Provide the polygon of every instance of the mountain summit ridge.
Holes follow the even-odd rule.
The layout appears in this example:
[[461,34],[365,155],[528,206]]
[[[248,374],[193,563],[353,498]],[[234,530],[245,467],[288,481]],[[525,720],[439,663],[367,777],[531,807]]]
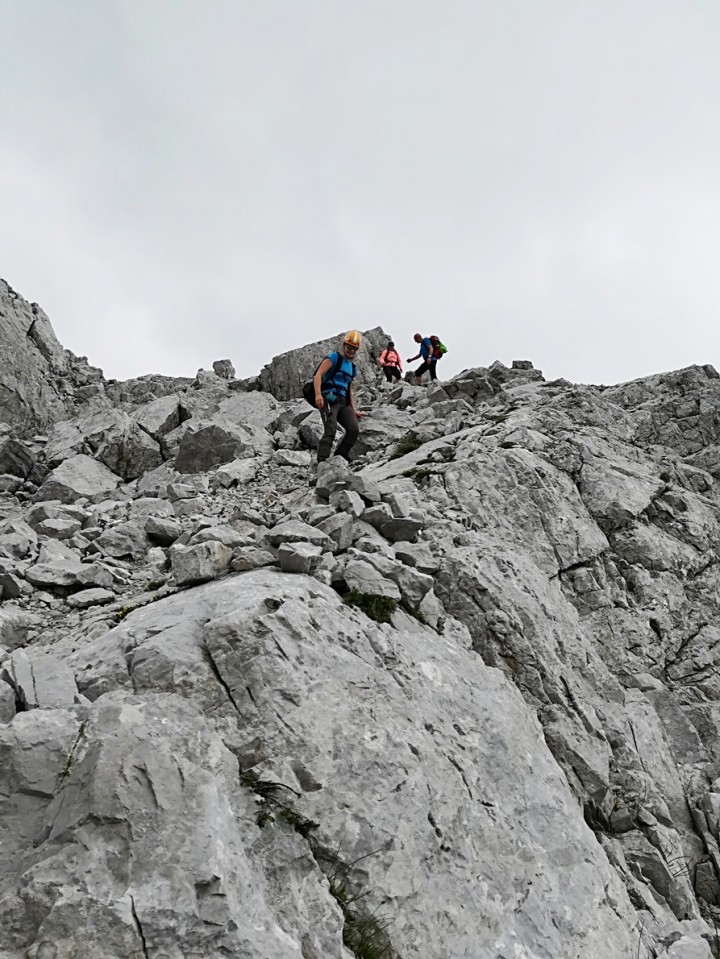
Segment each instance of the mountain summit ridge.
[[236,380],[227,360],[191,379],[149,375],[118,384],[61,348],[46,317],[3,285],[0,356],[16,351],[12,378],[4,360],[0,391],[0,660],[0,959],[145,956],[316,959],[383,956],[387,959],[627,959],[701,959],[719,955],[715,922],[720,916],[720,496],[720,379],[712,366],[694,366],[609,387],[546,380],[526,361],[469,370],[425,388],[384,385],[372,353],[383,344],[383,330],[370,331],[358,399],[366,411],[354,464],[331,458],[307,484],[320,416],[297,398],[289,369],[304,369],[325,344],[311,344],[247,380]]

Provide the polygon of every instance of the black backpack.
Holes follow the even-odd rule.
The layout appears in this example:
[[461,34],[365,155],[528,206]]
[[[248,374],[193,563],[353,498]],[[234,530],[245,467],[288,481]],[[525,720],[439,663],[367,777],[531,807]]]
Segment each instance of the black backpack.
[[[304,398],[313,408],[317,408],[315,402],[315,396],[314,377],[323,361],[316,366],[310,380],[305,383],[302,389],[302,394]],[[342,353],[338,351],[336,360],[330,370],[324,375],[323,380],[327,378],[332,379],[341,367],[344,359]],[[355,363],[353,361],[352,366],[354,379],[357,372]]]

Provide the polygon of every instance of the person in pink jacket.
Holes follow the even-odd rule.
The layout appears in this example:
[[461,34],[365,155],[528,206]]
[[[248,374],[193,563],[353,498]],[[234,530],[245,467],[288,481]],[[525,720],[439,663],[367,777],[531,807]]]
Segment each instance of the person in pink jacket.
[[389,341],[386,348],[379,357],[379,364],[384,372],[387,382],[400,381],[402,372],[402,361],[395,348],[394,341]]

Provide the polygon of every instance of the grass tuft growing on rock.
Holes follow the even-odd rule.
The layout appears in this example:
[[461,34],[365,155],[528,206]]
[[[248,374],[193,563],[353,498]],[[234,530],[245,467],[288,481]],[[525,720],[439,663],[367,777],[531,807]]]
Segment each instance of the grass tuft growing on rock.
[[345,919],[343,930],[343,944],[351,950],[358,959],[393,959],[396,955],[386,931],[389,923],[361,910],[353,910],[348,908],[343,910]]
[[279,782],[263,780],[251,770],[246,770],[240,773],[240,780],[243,785],[252,790],[257,794],[258,811],[255,822],[261,828],[268,823],[275,822],[274,811],[297,832],[307,840],[312,832],[320,826],[317,822],[301,815],[287,802],[280,798],[283,790],[299,796],[291,787]]
[[416,437],[409,436],[398,443],[394,450],[389,456],[389,460],[394,460],[414,451],[422,446],[424,441]]
[[406,613],[415,619],[420,623],[427,626],[427,620],[421,611],[413,606],[408,602],[404,600],[401,600],[400,606]]
[[345,863],[337,853],[318,847],[314,851],[314,856],[326,873],[329,884],[329,891],[342,910],[344,920],[343,933],[343,943],[357,959],[397,959],[397,954],[393,948],[387,932],[391,922],[380,917],[373,911],[368,910],[361,902],[368,894],[368,890],[362,890],[353,894],[350,873],[355,863]]
[[397,601],[391,598],[361,592],[353,587],[343,598],[343,603],[360,609],[370,618],[379,623],[390,623],[393,614],[397,608]]

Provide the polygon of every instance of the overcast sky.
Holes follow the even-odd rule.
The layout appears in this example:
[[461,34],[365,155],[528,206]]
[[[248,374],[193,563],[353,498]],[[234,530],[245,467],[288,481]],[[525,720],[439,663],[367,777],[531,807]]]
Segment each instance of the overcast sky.
[[549,377],[607,384],[694,363],[720,363],[720,3],[715,0],[139,0],[0,0],[0,277],[47,312],[62,343],[118,379],[151,372],[188,376],[218,358],[231,357],[240,376],[252,375],[278,353],[348,328],[381,325],[410,357],[413,332],[438,333],[450,348],[439,372],[446,377],[466,367],[528,357]]

